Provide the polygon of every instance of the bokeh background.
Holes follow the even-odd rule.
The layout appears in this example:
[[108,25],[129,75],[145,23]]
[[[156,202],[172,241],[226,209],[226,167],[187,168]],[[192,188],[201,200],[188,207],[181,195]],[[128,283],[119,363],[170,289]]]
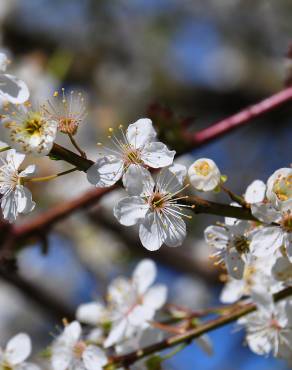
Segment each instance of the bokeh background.
[[[106,138],[108,128],[121,124],[126,125],[143,116],[152,116],[162,138],[179,151],[183,148],[184,144],[176,133],[178,121],[189,117],[189,129],[195,131],[231,114],[279,90],[289,83],[292,66],[289,56],[292,27],[292,2],[287,0],[196,0],[0,0],[0,47],[7,51],[13,61],[10,71],[25,80],[31,89],[32,100],[38,103],[51,97],[54,91],[63,87],[68,91],[75,90],[82,91],[88,106],[88,114],[76,137],[91,159],[95,159],[96,143]],[[0,341],[4,343],[7,338],[19,331],[26,331],[32,335],[37,350],[46,345],[61,324],[60,312],[50,309],[42,299],[42,291],[73,312],[78,304],[103,296],[109,281],[119,274],[129,275],[138,260],[146,256],[158,262],[159,273],[158,280],[169,285],[169,301],[199,308],[217,304],[221,286],[218,270],[208,261],[208,250],[202,238],[204,227],[218,218],[203,216],[195,217],[189,225],[189,237],[182,247],[174,249],[164,247],[156,253],[148,253],[138,242],[135,230],[121,228],[112,217],[112,206],[123,193],[117,191],[86,211],[79,212],[54,227],[50,234],[48,252],[44,255],[41,243],[36,241],[18,254],[19,274],[28,286],[5,276],[0,281]],[[213,158],[228,177],[228,185],[240,194],[255,177],[265,180],[275,169],[289,165],[291,160],[292,109],[289,103],[280,108],[220,139],[179,158],[179,162],[187,164],[201,156]],[[193,344],[172,359],[165,362],[165,369],[244,370],[262,370],[289,369],[282,361],[255,356],[244,344],[244,332],[234,332],[234,326],[230,325],[210,334],[214,347],[214,355],[209,357]],[[90,188],[83,174],[78,173],[48,184],[34,186],[33,192],[38,205],[31,218],[54,205],[73,198]],[[68,168],[63,162],[40,159],[39,174],[48,174]],[[38,297],[27,293],[31,285],[39,289]],[[61,135],[57,141],[70,148],[70,143]]]

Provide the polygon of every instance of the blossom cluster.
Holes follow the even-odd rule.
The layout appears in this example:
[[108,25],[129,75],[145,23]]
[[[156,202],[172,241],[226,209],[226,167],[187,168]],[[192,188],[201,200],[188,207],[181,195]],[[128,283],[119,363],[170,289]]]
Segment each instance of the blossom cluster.
[[[230,216],[223,221],[207,227],[205,231],[205,240],[212,250],[210,256],[223,270],[222,277],[226,283],[221,294],[221,302],[246,304],[252,302],[257,306],[257,310],[239,319],[238,324],[246,328],[246,340],[252,351],[260,355],[272,355],[292,362],[292,300],[287,298],[275,303],[275,294],[292,285],[292,168],[281,168],[275,171],[266,182],[256,180],[248,186],[243,197],[225,188],[226,178],[212,159],[198,158],[188,169],[175,161],[175,152],[159,141],[151,120],[145,117],[130,124],[125,131],[122,125],[115,129],[109,128],[109,146],[98,143],[96,162],[90,162],[86,174],[88,182],[100,188],[121,184],[127,194],[114,205],[113,214],[120,224],[128,227],[136,226],[142,244],[148,251],[156,251],[163,245],[174,247],[182,245],[187,235],[187,226],[185,220],[191,219],[197,205],[189,190],[201,192],[226,192],[233,202],[225,206],[232,210],[243,211],[243,219]],[[65,321],[65,328],[55,339],[48,350],[52,370],[85,370],[101,369],[109,364],[113,355],[124,353],[131,349],[136,350],[140,347],[145,333],[152,332],[152,324],[157,313],[161,312],[166,302],[167,288],[159,284],[153,285],[156,277],[156,266],[152,260],[142,260],[135,269],[131,279],[121,277],[114,280],[109,286],[105,300],[83,304],[78,307],[75,321],[69,323]],[[35,181],[45,181],[63,174],[39,178],[35,177],[36,168],[34,164],[23,167],[24,160],[31,158],[50,155],[55,144],[58,132],[67,135],[82,159],[87,160],[86,154],[78,145],[74,137],[86,114],[83,97],[78,93],[54,92],[52,100],[48,100],[36,107],[28,101],[29,92],[25,83],[14,76],[4,73],[8,63],[6,56],[0,53],[0,101],[2,106],[1,123],[1,138],[5,142],[0,151],[0,193],[3,218],[10,222],[15,222],[19,214],[26,214],[33,211],[36,205],[26,184]],[[22,332],[10,340],[5,349],[0,351],[0,368],[33,370],[39,367],[26,361],[31,351],[30,338]],[[208,351],[205,336],[198,338]]]

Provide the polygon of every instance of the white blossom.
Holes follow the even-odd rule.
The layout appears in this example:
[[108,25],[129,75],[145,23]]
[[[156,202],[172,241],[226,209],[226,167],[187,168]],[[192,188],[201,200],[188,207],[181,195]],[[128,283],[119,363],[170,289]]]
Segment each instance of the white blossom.
[[200,158],[191,165],[188,170],[188,174],[190,181],[194,188],[200,191],[211,191],[215,189],[220,183],[221,174],[217,166],[213,160],[206,158]]
[[25,361],[30,356],[31,352],[31,342],[30,337],[24,333],[20,333],[10,339],[5,348],[5,349],[0,348],[0,368],[4,370],[4,369],[15,370],[39,370],[39,367],[36,365]]
[[274,172],[270,177],[267,182],[267,190],[266,194],[267,198],[273,205],[277,209],[281,211],[285,211],[292,210],[292,168],[281,168]]
[[[99,143],[100,149],[97,161],[87,172],[88,181],[98,187],[105,187],[113,185],[123,176],[123,181],[126,188],[127,186],[127,175],[132,168],[143,167],[159,168],[168,166],[172,164],[175,152],[168,149],[165,144],[156,141],[156,132],[153,127],[151,119],[143,118],[128,126],[125,134],[121,125],[120,127],[121,135],[115,135],[112,128],[110,131],[110,137],[113,143],[113,148],[108,148]],[[130,187],[128,190],[131,191]]]
[[[107,300],[107,305],[104,305],[99,302],[93,302],[80,305],[77,310],[77,316],[82,322],[100,327],[110,323],[110,330],[104,344],[105,348],[115,345],[120,345],[126,341],[133,341],[137,342],[145,329],[149,328],[149,320],[152,320],[157,310],[163,306],[166,300],[167,290],[165,286],[160,284],[153,285],[157,274],[156,267],[153,261],[145,259],[138,264],[134,271],[131,279],[120,277],[113,280],[108,289]],[[98,331],[98,340],[101,335]]]
[[211,246],[214,251],[211,257],[216,259],[215,265],[222,264],[226,265],[229,274],[236,279],[241,279],[244,272],[244,267],[250,251],[250,245],[253,233],[251,225],[248,221],[238,221],[233,224],[212,225],[206,228],[205,235],[206,242]]
[[18,153],[14,150],[9,150],[7,153],[6,159],[0,158],[1,167],[0,168],[0,194],[2,195],[1,206],[4,218],[11,222],[15,221],[19,213],[25,214],[31,212],[35,206],[35,202],[33,202],[31,192],[23,185],[25,178],[32,175],[35,171],[35,166],[33,165],[28,166],[25,170],[19,172],[19,168],[26,155]]
[[71,90],[69,94],[64,93],[66,89],[62,88],[62,93],[60,97],[57,91],[53,94],[53,100],[48,100],[42,107],[45,116],[50,120],[58,122],[58,130],[63,133],[72,135],[76,134],[79,126],[84,119],[87,113],[83,95],[80,91],[77,93]]
[[185,167],[181,165],[176,165],[161,170],[155,182],[149,172],[145,169],[133,166],[128,170],[127,187],[131,189],[131,196],[122,199],[114,208],[114,214],[121,224],[126,226],[139,225],[139,236],[142,243],[145,248],[152,251],[159,249],[163,243],[171,247],[175,247],[181,245],[186,235],[186,226],[183,217],[191,218],[191,216],[185,215],[182,211],[182,207],[191,207],[182,203],[181,200],[188,197],[179,195],[184,188],[182,182],[185,175]]
[[2,130],[5,141],[12,147],[21,153],[30,154],[37,156],[46,156],[51,150],[56,137],[58,123],[51,119],[47,119],[44,115],[42,111],[33,109],[30,105],[21,105],[13,107],[12,111],[3,116]]
[[78,321],[74,321],[66,326],[64,330],[59,337],[57,337],[52,346],[52,353],[51,362],[53,370],[102,370],[103,366],[107,364],[107,358],[103,350],[97,346],[91,344],[87,344],[82,338],[82,331],[80,323]]
[[10,62],[6,55],[4,53],[0,53],[0,99],[4,102],[9,102],[13,104],[21,104],[28,100],[29,96],[29,91],[27,86],[25,82],[14,76],[6,73],[6,69]]
[[263,302],[258,302],[258,309],[257,311],[239,319],[238,323],[245,326],[247,331],[246,340],[251,350],[258,355],[267,355],[271,353],[276,357],[285,358],[291,358],[292,344],[292,306],[290,301],[283,301],[276,304],[269,302],[270,298],[260,297]]

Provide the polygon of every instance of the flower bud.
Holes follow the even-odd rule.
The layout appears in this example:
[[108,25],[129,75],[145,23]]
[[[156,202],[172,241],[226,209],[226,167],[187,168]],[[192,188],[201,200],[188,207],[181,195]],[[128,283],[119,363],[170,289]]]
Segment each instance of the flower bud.
[[220,177],[221,175],[219,170],[214,161],[210,159],[206,158],[200,158],[191,165],[188,170],[188,175],[191,183],[195,189],[202,191],[211,191],[215,189],[219,185],[220,181]]

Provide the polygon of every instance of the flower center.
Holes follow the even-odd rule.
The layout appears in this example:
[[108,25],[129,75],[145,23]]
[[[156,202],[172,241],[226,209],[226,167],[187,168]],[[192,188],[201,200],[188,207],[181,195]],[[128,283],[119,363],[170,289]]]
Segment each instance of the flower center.
[[270,320],[269,324],[270,328],[274,329],[278,331],[282,329],[282,328],[278,321],[275,317],[272,317]]
[[280,201],[286,201],[292,198],[292,175],[288,175],[287,177],[281,176],[278,178],[276,180],[273,187],[273,190],[276,195]]
[[288,232],[292,232],[292,215],[290,211],[288,211],[283,217],[280,223],[282,228],[283,229]]
[[207,176],[210,172],[211,169],[210,166],[207,161],[201,161],[201,162],[195,165],[194,164],[194,168],[196,172],[198,175]]
[[76,343],[73,350],[74,354],[77,358],[81,358],[84,351],[85,351],[86,347],[86,343],[84,341],[80,341]]
[[249,250],[250,241],[244,236],[242,235],[238,235],[240,236],[235,236],[233,242],[234,246],[236,249],[238,253],[243,254],[248,252]]
[[132,147],[131,145],[127,144],[123,144],[122,147],[124,154],[124,158],[126,165],[135,164],[141,164],[143,163],[140,156],[140,152],[139,150]]
[[64,117],[59,119],[59,123],[58,127],[59,129],[62,133],[74,135],[77,131],[78,126],[78,122],[76,119],[68,117]]
[[153,194],[149,201],[151,209],[154,210],[159,210],[163,208],[165,201],[165,194],[163,194],[158,192]]
[[39,135],[41,132],[42,124],[43,126],[43,121],[41,116],[39,113],[35,112],[36,113],[33,113],[28,117],[24,123],[24,127],[27,133],[31,135]]

